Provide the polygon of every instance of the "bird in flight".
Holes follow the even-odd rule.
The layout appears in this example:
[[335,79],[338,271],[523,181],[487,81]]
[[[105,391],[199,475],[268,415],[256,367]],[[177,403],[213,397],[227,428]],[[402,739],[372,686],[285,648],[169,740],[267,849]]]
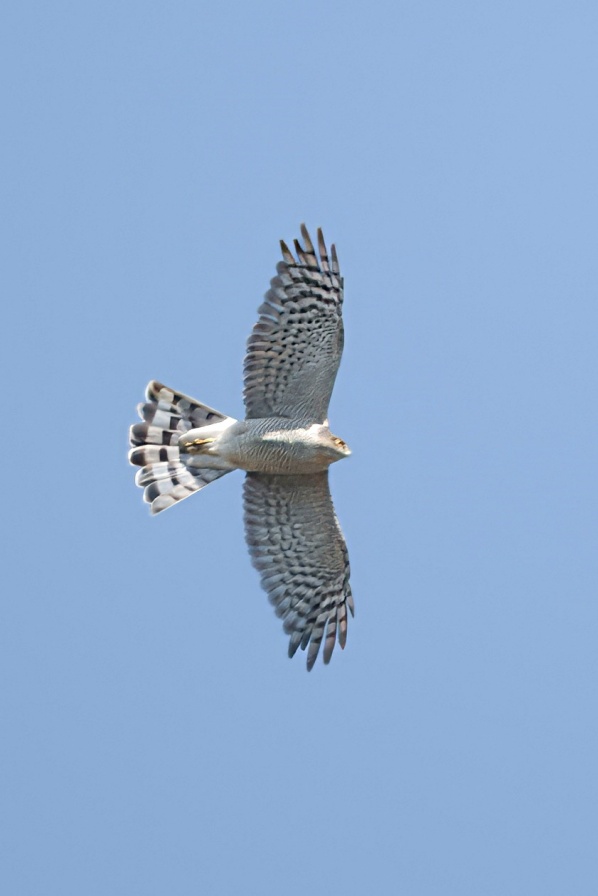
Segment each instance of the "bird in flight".
[[147,385],[145,402],[137,407],[142,422],[131,425],[129,463],[141,467],[135,477],[153,514],[158,514],[236,468],[246,471],[244,486],[244,517],[246,538],[252,562],[289,639],[288,653],[291,658],[299,647],[307,651],[307,670],[313,667],[323,642],[323,663],[329,663],[337,639],[342,649],[346,644],[348,613],[354,614],[348,554],[329,491],[328,467],[351,454],[347,444],[328,429],[328,407],[343,349],[343,283],[334,244],[329,256],[321,230],[317,230],[318,255],[304,224],[301,228],[303,245],[294,240],[295,256],[281,240],[282,260],[258,311],[259,317],[248,340],[244,369],[245,420],[237,420],[154,380]]

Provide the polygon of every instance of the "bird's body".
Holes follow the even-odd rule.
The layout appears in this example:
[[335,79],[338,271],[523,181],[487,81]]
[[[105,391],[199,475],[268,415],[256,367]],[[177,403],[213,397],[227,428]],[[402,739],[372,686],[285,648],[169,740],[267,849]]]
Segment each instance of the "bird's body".
[[344,648],[347,628],[347,608],[353,613],[347,551],[328,490],[328,466],[351,453],[344,442],[330,432],[326,413],[342,351],[342,283],[333,246],[330,262],[322,235],[318,230],[319,262],[306,229],[302,227],[306,250],[295,241],[298,262],[282,242],[283,255],[248,344],[244,370],[246,419],[239,421],[152,380],[146,390],[147,401],[137,407],[143,422],[131,426],[129,462],[140,467],[136,480],[155,515],[232,470],[239,469],[247,472],[244,491],[246,537],[253,563],[260,572],[263,585],[290,638],[289,655],[309,645],[307,666],[311,669],[324,639],[324,662],[328,662],[337,639]]
[[222,463],[227,464],[226,469],[240,469],[251,472],[282,475],[315,473],[326,470],[330,464],[350,454],[349,448],[341,440],[331,434],[327,426],[315,423],[300,427],[285,418],[258,418],[242,421],[234,421],[223,427],[221,423],[187,432],[178,442],[181,453],[189,455],[187,466],[211,466],[211,462],[215,463],[214,469],[224,469]]

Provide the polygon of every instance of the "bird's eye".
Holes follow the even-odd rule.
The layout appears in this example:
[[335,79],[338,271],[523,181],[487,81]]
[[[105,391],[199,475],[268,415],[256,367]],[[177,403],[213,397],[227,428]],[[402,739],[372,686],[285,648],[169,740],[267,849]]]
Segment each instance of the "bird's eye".
[[342,447],[342,448],[346,447],[344,441],[341,439],[337,437],[336,436],[333,440],[335,445],[338,447]]

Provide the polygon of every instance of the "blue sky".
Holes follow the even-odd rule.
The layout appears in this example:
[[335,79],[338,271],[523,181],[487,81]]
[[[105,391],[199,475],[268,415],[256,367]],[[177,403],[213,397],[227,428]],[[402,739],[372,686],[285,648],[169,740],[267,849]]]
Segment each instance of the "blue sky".
[[[418,3],[131,2],[25,3],[5,10],[1,49],[5,135],[2,167],[5,544],[0,655],[2,684],[2,891],[20,896],[332,893],[467,896],[594,895],[598,886],[596,436],[598,128],[596,116],[598,10],[593,2]],[[331,407],[331,425],[354,453],[331,471],[334,500],[350,548],[356,609],[345,651],[307,675],[303,655],[287,660],[286,641],[248,559],[242,531],[241,474],[230,475],[158,518],[150,518],[126,461],[126,433],[147,381],[153,376],[234,416],[242,416],[241,371],[245,342],[278,258],[278,238],[293,239],[302,220],[337,244],[345,281],[346,348]]]

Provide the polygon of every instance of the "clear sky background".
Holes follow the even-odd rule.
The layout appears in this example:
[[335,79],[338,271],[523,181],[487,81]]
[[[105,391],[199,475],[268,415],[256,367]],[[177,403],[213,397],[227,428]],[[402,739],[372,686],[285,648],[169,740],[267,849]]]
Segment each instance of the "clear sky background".
[[[598,891],[597,470],[598,7],[595,2],[247,2],[21,2],[4,9],[0,55],[4,96],[2,166],[3,561],[0,641],[2,818],[0,890],[8,896],[187,896],[191,894],[406,894],[410,896],[593,896]],[[307,674],[302,653],[289,662],[285,638],[250,565],[242,530],[241,474],[233,474],[152,520],[126,460],[127,429],[152,377],[240,417],[244,345],[279,255],[278,239],[296,237],[301,220],[337,244],[345,280],[346,348],[331,407],[331,425],[354,452],[330,473],[335,503],[350,548],[356,609],[345,650]]]

